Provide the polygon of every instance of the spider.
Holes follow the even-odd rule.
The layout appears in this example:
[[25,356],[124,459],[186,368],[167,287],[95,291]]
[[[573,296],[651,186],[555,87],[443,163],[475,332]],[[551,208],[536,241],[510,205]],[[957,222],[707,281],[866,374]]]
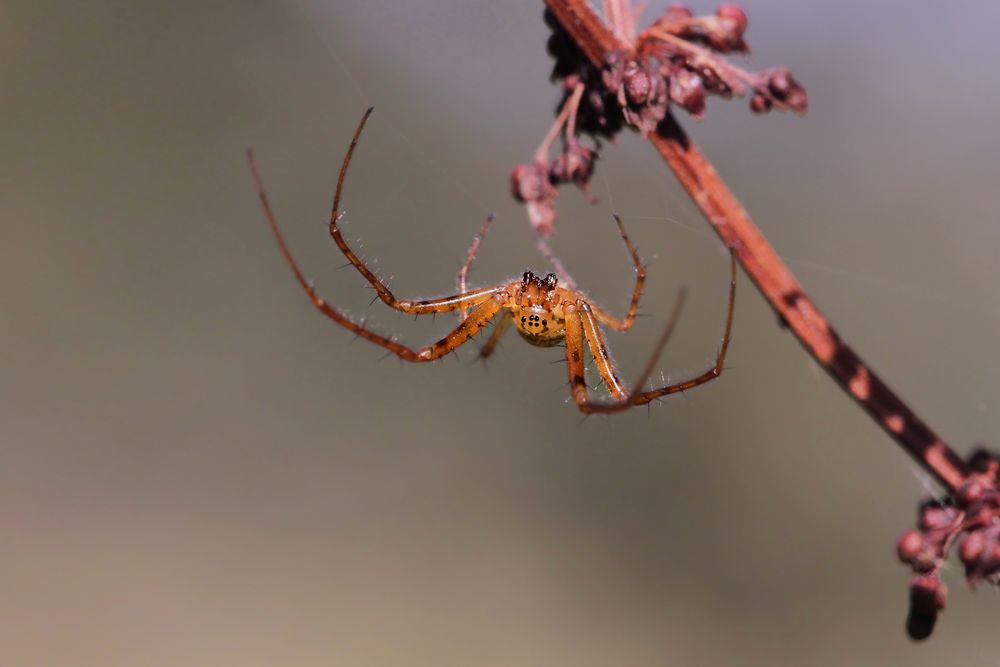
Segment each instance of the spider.
[[[460,292],[451,296],[422,300],[398,299],[352,250],[343,237],[339,225],[342,215],[340,204],[344,182],[353,154],[373,109],[369,107],[360,121],[340,168],[328,230],[340,251],[374,289],[377,298],[391,308],[416,315],[458,311],[461,323],[444,337],[429,346],[415,349],[376,333],[329,304],[306,279],[285,242],[266,194],[251,150],[247,150],[247,159],[265,217],[293,274],[315,307],[336,323],[404,360],[411,362],[428,362],[439,359],[468,341],[499,316],[491,336],[481,350],[481,356],[489,356],[504,331],[512,324],[523,339],[534,346],[549,347],[564,343],[572,398],[584,414],[617,412],[704,384],[720,376],[730,341],[734,310],[736,270],[735,254],[731,251],[728,303],[722,340],[714,365],[701,374],[683,381],[651,389],[630,391],[623,385],[609,353],[601,325],[620,331],[628,330],[634,321],[645,278],[645,269],[618,216],[614,216],[619,232],[634,265],[636,278],[629,307],[623,320],[611,315],[592,302],[585,294],[573,288],[560,286],[559,278],[552,273],[541,276],[527,270],[520,278],[477,289],[464,289],[467,272],[489,220],[479,232],[459,274]],[[686,294],[681,289],[666,326],[634,386],[641,388],[648,379],[676,324]],[[601,402],[590,399],[585,376],[585,344],[589,350],[613,400]]]

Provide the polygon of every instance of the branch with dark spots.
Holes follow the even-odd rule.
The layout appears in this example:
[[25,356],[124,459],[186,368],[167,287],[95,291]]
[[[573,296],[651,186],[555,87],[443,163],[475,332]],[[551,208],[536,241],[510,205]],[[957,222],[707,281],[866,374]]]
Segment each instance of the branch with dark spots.
[[[773,68],[754,75],[725,63],[720,54],[747,49],[742,37],[748,20],[740,7],[730,4],[722,5],[713,17],[695,17],[684,5],[673,5],[631,43],[619,36],[634,33],[634,26],[606,25],[586,0],[545,0],[547,21],[554,31],[548,49],[557,59],[552,78],[587,86],[578,103],[576,128],[598,140],[620,131],[622,117],[648,139],[675,175],[696,206],[776,312],[781,327],[789,329],[831,378],[902,448],[953,495],[946,512],[922,510],[921,533],[909,532],[900,540],[900,557],[915,570],[911,586],[911,612],[906,628],[914,640],[929,636],[939,611],[944,607],[945,589],[936,576],[949,549],[965,532],[960,551],[970,584],[982,581],[1000,584],[1000,488],[997,457],[978,453],[967,463],[867,365],[826,320],[709,161],[676,120],[671,107],[680,107],[700,119],[705,91],[726,97],[743,92],[745,83],[753,94],[749,107],[760,114],[773,108],[804,113],[808,105],[805,91],[786,68]],[[605,0],[605,12],[612,22],[624,15],[634,20],[628,0]],[[550,206],[547,232],[552,232],[556,208]],[[556,193],[548,190],[544,197],[550,205]],[[558,110],[565,116],[565,94]]]
[[[967,466],[955,452],[869,368],[829,324],[705,156],[678,123],[669,110],[655,132],[649,136],[650,142],[671,169],[703,215],[727,246],[733,249],[741,265],[781,319],[809,352],[847,393],[858,402],[887,433],[949,490],[957,488],[968,474]],[[635,46],[620,41],[585,0],[546,0],[545,5],[593,68],[600,71],[613,53],[623,53],[627,59],[635,53]]]

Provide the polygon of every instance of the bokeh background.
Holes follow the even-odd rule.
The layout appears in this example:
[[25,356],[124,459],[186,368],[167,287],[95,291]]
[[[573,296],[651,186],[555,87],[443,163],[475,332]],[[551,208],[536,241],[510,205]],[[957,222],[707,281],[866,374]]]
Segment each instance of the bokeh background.
[[[928,488],[913,464],[813,364],[742,277],[729,370],[719,382],[646,411],[584,421],[570,403],[558,350],[532,349],[513,336],[485,369],[471,355],[430,366],[403,366],[312,311],[281,259],[260,214],[242,152],[252,144],[293,251],[330,300],[415,344],[434,339],[451,321],[413,322],[375,304],[326,236],[324,224],[341,155],[364,107],[377,107],[347,184],[348,233],[402,294],[447,294],[465,248],[486,212],[499,214],[473,274],[479,284],[541,267],[524,217],[507,192],[510,167],[528,158],[547,128],[557,93],[549,83],[541,2],[163,2],[17,0],[0,4],[0,529],[0,663],[7,665],[935,665],[996,665],[1000,606],[992,589],[969,595],[953,567],[951,604],[931,641],[915,646],[903,636],[907,573],[894,559],[894,543]],[[682,119],[832,321],[936,429],[963,451],[997,434],[998,226],[1000,7],[982,3],[747,1],[754,68],[788,63],[810,90],[810,115],[752,117],[743,101],[711,100],[707,121]],[[595,181],[596,208],[566,190],[554,246],[582,284],[608,308],[624,309],[633,275],[609,217],[619,211],[651,267],[644,320],[610,342],[628,378],[641,368],[680,284],[690,288],[689,308],[661,366],[670,378],[700,371],[714,359],[725,305],[726,255],[649,147],[630,134],[603,155]]]

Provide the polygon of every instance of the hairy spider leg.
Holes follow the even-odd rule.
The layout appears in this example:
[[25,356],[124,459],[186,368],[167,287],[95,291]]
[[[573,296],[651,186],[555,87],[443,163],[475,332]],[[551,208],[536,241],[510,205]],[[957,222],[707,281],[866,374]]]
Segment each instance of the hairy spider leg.
[[[457,280],[459,293],[465,293],[467,290],[467,282],[470,269],[478,253],[479,248],[490,226],[495,218],[495,214],[491,213],[486,218],[481,225],[467,251],[465,259],[458,273]],[[464,306],[459,309],[459,319],[462,321],[467,318],[468,308]]]
[[339,222],[341,218],[340,205],[345,179],[354,153],[366,124],[374,108],[370,107],[365,112],[353,136],[339,172],[329,224],[329,233],[338,247],[348,260],[375,290],[380,300],[388,306],[401,311],[414,314],[444,312],[463,307],[469,307],[487,300],[498,287],[490,287],[452,296],[426,300],[398,300],[389,289],[362,261],[353,251],[342,236],[339,226]]
[[[467,251],[465,259],[459,270],[457,278],[458,288],[460,293],[466,292],[469,272],[477,256],[479,248],[495,218],[495,214],[491,213],[482,223]],[[509,310],[501,314],[499,319],[495,323],[494,328],[485,344],[480,347],[479,358],[485,359],[491,356],[498,344],[500,339],[513,320]],[[464,306],[459,309],[460,322],[466,319],[468,309]]]
[[[636,405],[642,405],[663,396],[688,390],[715,379],[721,375],[731,336],[734,311],[736,278],[736,254],[731,250],[729,294],[725,326],[722,340],[715,364],[705,372],[693,378],[661,387],[644,391],[635,390],[631,393],[625,392],[618,379],[616,367],[608,352],[595,317],[585,301],[571,308],[566,321],[566,356],[572,395],[580,410],[586,414],[619,412]],[[585,342],[589,347],[601,375],[616,401],[600,402],[590,400],[585,378],[584,353]],[[684,291],[679,294],[670,318],[650,358],[634,386],[641,387],[648,379],[674,329],[684,301]]]
[[645,266],[641,263],[637,249],[631,241],[620,218],[617,214],[612,214],[617,226],[621,237],[624,242],[635,267],[636,280],[630,304],[624,319],[619,319],[608,313],[595,304],[590,304],[594,317],[602,324],[618,331],[627,331],[632,325],[635,318],[646,276]]
[[479,352],[479,357],[485,359],[491,356],[500,340],[503,335],[512,322],[512,316],[509,310],[502,314],[499,319],[495,322],[494,328],[486,342],[481,348]]
[[281,233],[258,171],[252,150],[247,149],[247,157],[256,190],[267,221],[276,239],[283,256],[293,272],[294,276],[315,307],[332,320],[359,336],[376,344],[405,360],[415,362],[431,361],[449,353],[484,328],[505,305],[508,292],[516,288],[516,284],[502,284],[441,298],[417,301],[398,301],[351,251],[335,228],[337,216],[336,212],[347,167],[361,131],[372,110],[368,109],[357,129],[341,169],[336,192],[331,231],[337,244],[348,258],[378,291],[380,286],[395,308],[416,314],[442,312],[478,306],[472,315],[441,340],[427,347],[415,350],[379,334],[352,320],[345,314],[329,305],[305,277],[290,251]]

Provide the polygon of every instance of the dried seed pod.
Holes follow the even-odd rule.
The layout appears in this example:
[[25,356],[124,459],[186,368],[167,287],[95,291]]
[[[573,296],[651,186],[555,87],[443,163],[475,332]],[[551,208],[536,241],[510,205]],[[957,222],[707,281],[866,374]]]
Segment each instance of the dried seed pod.
[[945,608],[947,589],[936,575],[924,575],[915,577],[911,582],[910,589],[910,608],[906,626],[907,631],[910,637],[915,640],[921,640],[927,638],[932,632],[938,616],[939,612]]
[[555,193],[548,180],[548,166],[543,162],[534,161],[530,163],[516,165],[511,173],[511,188],[512,196],[519,202],[539,201],[552,198]]
[[748,26],[748,18],[745,12],[739,5],[731,3],[727,3],[720,6],[716,11],[716,16],[725,21],[730,21],[733,25],[733,30],[737,32],[741,38]]
[[967,534],[962,540],[959,546],[959,557],[967,569],[975,567],[982,556],[983,555],[986,543],[985,537],[981,531],[974,531]]
[[958,517],[959,513],[955,508],[940,505],[935,502],[928,502],[923,505],[920,511],[920,518],[919,525],[922,530],[926,532],[930,531],[941,530],[950,526],[955,522]]
[[585,187],[589,182],[594,170],[594,162],[597,156],[596,152],[578,142],[574,141],[568,145],[566,149],[555,158],[549,171],[550,183],[573,183],[580,187]]
[[655,78],[659,76],[655,71],[650,72],[648,68],[641,67],[633,61],[625,71],[623,82],[623,86],[628,103],[635,105],[643,105],[649,100],[655,84]]
[[701,77],[687,69],[680,68],[673,73],[669,80],[669,90],[670,100],[687,111],[698,120],[703,117],[706,105],[705,101],[706,97],[705,90]]
[[805,113],[808,108],[808,98],[805,90],[794,78],[788,68],[777,68],[767,72],[767,89],[775,101],[780,107],[789,109],[798,113]]
[[751,98],[750,105],[751,110],[755,113],[765,113],[771,110],[773,104],[770,98],[759,93],[755,93]]
[[914,529],[903,534],[897,543],[897,554],[900,560],[906,564],[912,564],[926,548],[926,541],[922,533]]
[[984,499],[989,490],[989,486],[984,480],[973,477],[960,486],[954,493],[954,498],[957,506],[961,508],[967,508],[976,503]]

